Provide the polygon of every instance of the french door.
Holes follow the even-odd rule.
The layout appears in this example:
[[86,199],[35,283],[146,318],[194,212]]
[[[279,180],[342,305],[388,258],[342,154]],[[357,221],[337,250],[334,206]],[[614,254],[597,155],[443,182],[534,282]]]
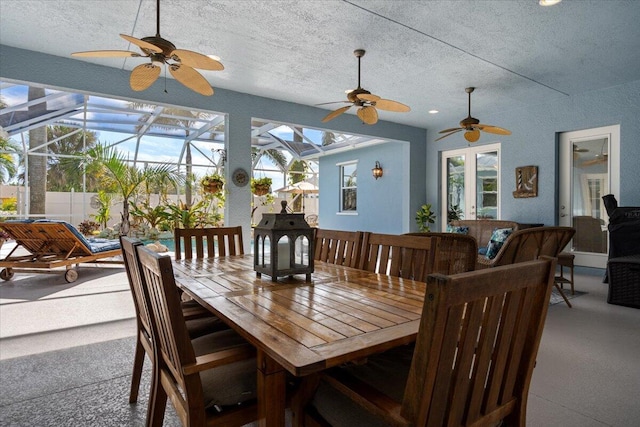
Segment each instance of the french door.
[[578,131],[561,133],[559,141],[560,181],[558,222],[562,226],[571,226],[577,230],[571,243],[571,250],[575,255],[575,265],[605,268],[608,255],[608,217],[601,197],[608,194],[619,195],[619,125]]
[[482,218],[499,219],[500,215],[500,144],[492,144],[442,152],[442,171],[443,175],[442,184],[442,209],[441,216],[447,220],[441,222],[443,231],[446,227],[446,224],[453,219],[478,219]]

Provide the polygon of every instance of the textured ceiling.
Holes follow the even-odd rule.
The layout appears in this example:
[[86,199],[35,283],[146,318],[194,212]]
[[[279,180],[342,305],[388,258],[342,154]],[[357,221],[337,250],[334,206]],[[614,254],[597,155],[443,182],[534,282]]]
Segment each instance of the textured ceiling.
[[[345,99],[344,90],[357,87],[357,61],[352,50],[363,47],[367,52],[362,61],[362,87],[382,97],[396,100],[412,107],[411,113],[380,113],[381,119],[427,128],[446,117],[457,122],[467,114],[465,87],[474,86],[472,114],[481,119],[484,114],[499,117],[500,112],[548,102],[561,98],[640,79],[640,1],[565,0],[553,7],[539,7],[537,0],[507,1],[443,1],[355,0],[255,1],[161,0],[160,34],[181,48],[219,56],[226,69],[221,72],[203,71],[211,86],[309,105]],[[138,50],[117,35],[123,33],[139,38],[156,35],[156,0],[0,0],[0,44],[66,57],[75,51],[109,49]],[[81,59],[89,62],[129,70],[147,60],[140,58]],[[437,116],[426,113],[433,108],[442,111]],[[327,110],[341,106],[322,106]]]

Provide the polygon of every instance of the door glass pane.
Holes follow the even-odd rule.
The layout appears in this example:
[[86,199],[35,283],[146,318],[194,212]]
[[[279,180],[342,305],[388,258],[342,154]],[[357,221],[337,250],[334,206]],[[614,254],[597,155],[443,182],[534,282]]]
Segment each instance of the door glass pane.
[[600,138],[592,140],[573,142],[572,166],[572,207],[573,227],[577,230],[572,243],[575,251],[595,253],[607,253],[607,218],[601,197],[609,193],[608,175],[609,171],[608,159],[609,143],[608,138]]
[[465,182],[464,178],[465,168],[465,159],[464,155],[447,158],[447,202],[448,222],[453,220],[465,218]]
[[493,219],[497,219],[498,211],[498,154],[496,150],[491,152],[479,153],[476,156],[476,194],[477,218]]

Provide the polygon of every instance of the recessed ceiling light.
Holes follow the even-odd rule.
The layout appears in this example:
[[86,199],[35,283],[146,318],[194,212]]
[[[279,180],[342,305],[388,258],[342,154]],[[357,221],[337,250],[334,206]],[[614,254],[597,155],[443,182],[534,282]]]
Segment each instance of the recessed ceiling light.
[[561,2],[563,0],[539,0],[539,5],[544,6],[550,6],[555,5]]
[[435,110],[436,109],[432,110],[429,110],[428,113],[431,114],[435,114],[439,113],[439,110]]

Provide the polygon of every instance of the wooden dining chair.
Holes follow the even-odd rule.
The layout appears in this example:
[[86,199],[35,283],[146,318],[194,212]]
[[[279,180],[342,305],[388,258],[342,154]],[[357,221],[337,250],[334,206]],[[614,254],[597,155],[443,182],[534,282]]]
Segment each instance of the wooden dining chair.
[[525,426],[528,392],[546,316],[553,284],[556,260],[547,257],[539,260],[449,276],[433,275],[428,276],[425,300],[414,352],[410,358],[394,358],[395,349],[369,358],[368,364],[335,367],[323,374],[315,395],[306,408],[303,419],[307,426],[421,426],[425,427],[456,426],[495,426],[503,419],[506,425]]
[[471,271],[475,270],[477,255],[477,242],[474,237],[467,235],[455,233],[431,232],[416,232],[405,234],[417,237],[436,237],[440,240],[438,252],[437,262],[433,269],[433,273],[438,273],[448,275]]
[[167,399],[171,401],[183,426],[242,426],[257,419],[256,387],[257,371],[255,349],[231,329],[220,331],[191,340],[189,336],[176,288],[171,259],[156,253],[143,246],[136,247],[143,283],[152,316],[152,340],[155,360],[150,407],[150,425],[159,427],[163,422]]
[[210,258],[231,255],[239,255],[244,254],[244,250],[242,232],[242,226],[237,226],[233,227],[184,228],[177,228],[174,230],[175,248],[175,259]]
[[[150,359],[153,366],[154,362],[152,345],[151,318],[150,309],[145,299],[142,281],[138,264],[136,248],[144,244],[138,239],[121,236],[120,240],[126,272],[134,304],[136,316],[136,344],[129,400],[130,404],[137,402],[139,387],[144,363],[145,353]],[[190,338],[195,338],[219,330],[228,328],[221,320],[211,314],[201,306],[199,310],[194,304],[186,303],[181,303],[181,309],[187,321],[187,327]]]
[[321,229],[319,227],[315,232],[314,260],[340,265],[357,268],[362,245],[363,233],[361,232]]
[[438,256],[439,237],[418,237],[406,235],[396,235],[376,233],[364,233],[362,254],[358,268],[369,271],[393,276],[425,281],[428,274],[432,272]]

